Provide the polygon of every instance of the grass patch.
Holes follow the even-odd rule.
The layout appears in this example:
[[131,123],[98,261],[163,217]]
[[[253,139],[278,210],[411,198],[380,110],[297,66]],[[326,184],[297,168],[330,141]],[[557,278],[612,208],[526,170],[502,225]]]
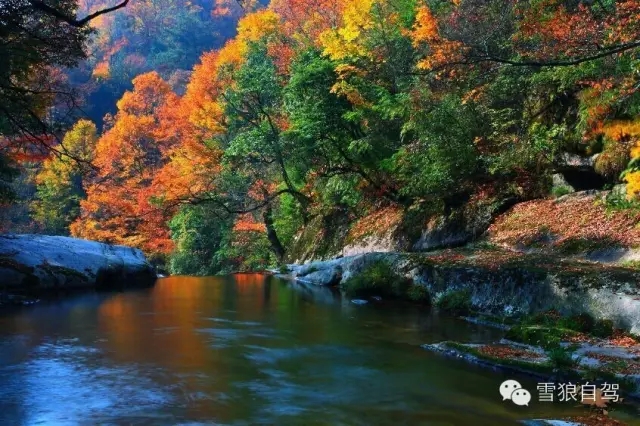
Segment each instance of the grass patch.
[[558,198],[564,195],[566,195],[575,192],[575,190],[569,186],[565,185],[559,185],[561,186],[557,186],[553,187],[551,192],[553,196],[553,197]]
[[467,315],[471,313],[472,304],[471,303],[471,293],[467,290],[457,290],[445,294],[437,300],[436,306],[442,311],[449,314],[458,316],[463,315]]
[[548,350],[559,347],[561,342],[568,338],[576,336],[581,333],[602,338],[606,338],[612,336],[614,332],[613,322],[609,320],[596,320],[590,315],[586,313],[565,317],[561,316],[557,311],[548,311],[522,318],[520,322],[512,327],[507,333],[506,338],[519,342],[540,346]]
[[640,260],[630,260],[622,262],[621,266],[628,268],[635,269],[639,269],[640,271]]
[[550,349],[560,347],[560,343],[566,338],[576,334],[575,331],[558,327],[539,325],[533,325],[519,324],[510,328],[506,335],[507,339],[523,343],[539,346],[545,349]]

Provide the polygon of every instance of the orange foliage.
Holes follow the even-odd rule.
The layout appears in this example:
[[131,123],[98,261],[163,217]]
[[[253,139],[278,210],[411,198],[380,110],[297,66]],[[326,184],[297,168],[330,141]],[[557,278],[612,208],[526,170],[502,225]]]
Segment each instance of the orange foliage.
[[275,0],[270,3],[270,8],[282,18],[283,22],[283,33],[288,37],[293,37],[304,45],[315,45],[319,48],[319,36],[328,29],[337,27],[340,22],[342,12],[344,8],[344,0]]
[[[547,0],[539,2],[528,4],[526,10],[520,12],[522,16],[519,28],[519,34],[515,41],[524,41],[523,50],[528,54],[538,58],[555,57],[560,55],[571,56],[580,56],[586,54],[585,49],[588,49],[601,38],[604,28],[604,23],[600,20],[595,19],[589,8],[582,4],[572,11],[568,11],[561,0]],[[532,51],[526,44],[529,39],[537,39],[539,48]]]
[[37,135],[33,136],[27,135],[22,135],[14,137],[0,137],[0,152],[18,163],[29,163],[33,162],[37,163],[45,161],[52,155],[51,148],[55,149],[58,148],[58,143],[54,136],[50,135]]
[[264,223],[256,222],[251,214],[244,214],[237,218],[234,224],[233,231],[236,232],[267,232]]
[[416,20],[413,29],[410,34],[414,47],[418,47],[422,45],[427,45],[430,53],[417,63],[418,68],[426,70],[432,70],[449,63],[454,62],[460,59],[465,49],[461,42],[453,41],[448,40],[440,35],[438,28],[438,23],[428,6],[420,6],[417,11]]
[[81,204],[81,217],[69,227],[73,236],[139,247],[149,252],[169,252],[172,246],[166,223],[171,211],[164,209],[152,202],[155,195],[152,191],[152,184],[155,174],[167,161],[170,150],[177,144],[177,133],[166,129],[172,124],[161,118],[179,99],[170,89],[169,85],[155,73],[146,73],[133,80],[134,90],[126,93],[118,103],[118,111],[112,127],[102,135],[96,146],[94,163],[99,169],[96,178],[86,186],[87,198]]

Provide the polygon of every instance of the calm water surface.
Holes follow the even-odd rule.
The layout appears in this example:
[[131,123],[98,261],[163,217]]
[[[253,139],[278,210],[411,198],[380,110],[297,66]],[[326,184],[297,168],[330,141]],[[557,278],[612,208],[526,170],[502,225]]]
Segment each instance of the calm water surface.
[[[439,317],[417,307],[352,305],[325,289],[305,287],[254,274],[209,278],[173,277],[159,280],[153,289],[113,294],[86,295],[0,315],[0,425],[195,425],[200,424],[267,425],[514,425],[523,419],[581,414],[585,411],[571,404],[531,402],[530,407],[519,407],[500,398],[497,386],[509,376],[438,356],[421,349],[420,344],[450,339],[481,342],[501,337],[500,333],[450,318]],[[639,413],[630,410],[616,414],[633,425]],[[534,380],[516,377],[536,397]]]

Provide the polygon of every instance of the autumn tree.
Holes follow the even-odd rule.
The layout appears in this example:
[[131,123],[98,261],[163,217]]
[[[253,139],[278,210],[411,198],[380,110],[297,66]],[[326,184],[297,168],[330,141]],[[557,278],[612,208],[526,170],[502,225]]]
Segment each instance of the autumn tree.
[[71,225],[71,233],[75,236],[143,248],[149,252],[166,252],[172,248],[166,223],[171,214],[156,205],[150,188],[156,173],[168,160],[167,154],[177,142],[172,133],[164,131],[164,126],[170,125],[162,119],[164,111],[177,104],[178,99],[169,86],[157,73],[148,73],[134,78],[132,91],[126,92],[118,104],[118,112],[111,127],[101,137],[96,144],[94,164],[98,169],[96,177],[86,184],[87,199],[82,201],[80,218]]
[[58,155],[51,154],[51,158],[45,161],[41,170],[36,177],[37,190],[35,203],[33,205],[33,218],[43,227],[44,231],[50,234],[67,234],[69,225],[77,218],[80,212],[80,201],[85,197],[83,182],[90,178],[93,170],[90,164],[98,137],[96,127],[93,123],[87,120],[80,120],[66,133],[63,142],[66,154]]

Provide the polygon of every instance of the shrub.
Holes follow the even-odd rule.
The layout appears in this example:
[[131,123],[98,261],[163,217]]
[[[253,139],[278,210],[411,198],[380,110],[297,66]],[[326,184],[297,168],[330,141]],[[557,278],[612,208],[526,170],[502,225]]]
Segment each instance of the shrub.
[[426,287],[422,285],[418,284],[413,284],[409,286],[409,287],[406,293],[409,300],[416,302],[423,303],[430,303],[430,295]]
[[445,294],[438,300],[436,306],[442,311],[454,315],[468,315],[471,311],[472,304],[471,303],[471,293],[467,290],[457,290]]
[[519,324],[510,328],[506,335],[506,338],[515,341],[528,344],[540,346],[544,348],[554,348],[559,346],[562,339],[566,334],[563,330],[551,327],[538,325],[531,326]]
[[568,328],[585,333],[592,333],[596,320],[590,314],[586,313],[580,313],[582,314],[575,315],[569,318],[568,323]]
[[369,265],[360,273],[351,277],[340,286],[348,297],[360,297],[365,298],[373,296],[402,299],[406,299],[418,302],[424,302],[429,300],[429,296],[427,290],[422,286],[413,284],[411,280],[396,273],[388,262],[384,261],[379,261]]
[[548,356],[552,365],[559,369],[569,369],[573,367],[577,364],[577,361],[573,359],[571,349],[560,346],[556,346],[547,351]]
[[560,185],[562,186],[556,186],[552,188],[552,195],[556,198],[558,198],[564,195],[570,194],[571,193],[575,191],[570,187],[565,185]]
[[598,337],[605,338],[612,336],[614,332],[614,327],[612,321],[607,319],[601,319],[596,321],[591,332],[594,336]]
[[624,144],[616,141],[606,140],[604,150],[596,159],[594,166],[595,171],[599,174],[610,180],[616,180],[621,173],[625,170],[630,160],[630,149]]

